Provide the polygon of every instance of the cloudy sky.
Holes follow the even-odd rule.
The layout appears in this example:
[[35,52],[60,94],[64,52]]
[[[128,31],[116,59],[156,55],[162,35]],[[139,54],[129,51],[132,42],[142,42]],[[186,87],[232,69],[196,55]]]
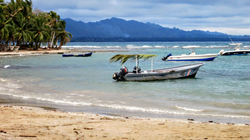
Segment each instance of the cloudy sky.
[[[202,30],[216,31],[234,35],[250,35],[250,0],[32,0],[33,4],[33,9],[39,9],[45,12],[54,11],[58,13],[63,18],[71,18],[75,20],[79,20],[85,22],[94,22],[113,17],[121,18],[127,20],[135,20],[146,23],[147,22],[158,24],[162,26],[171,28],[176,27],[185,30],[195,30],[193,29]],[[6,3],[11,0],[5,0]]]

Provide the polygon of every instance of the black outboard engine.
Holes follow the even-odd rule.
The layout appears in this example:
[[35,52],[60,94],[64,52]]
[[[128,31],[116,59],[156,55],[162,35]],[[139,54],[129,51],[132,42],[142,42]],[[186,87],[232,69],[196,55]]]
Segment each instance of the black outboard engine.
[[120,71],[113,74],[113,79],[116,80],[120,81],[124,80],[124,76],[128,73],[128,71],[127,67],[124,67],[120,69]]
[[166,61],[168,57],[172,56],[171,52],[170,54],[169,54],[161,59],[164,61]]

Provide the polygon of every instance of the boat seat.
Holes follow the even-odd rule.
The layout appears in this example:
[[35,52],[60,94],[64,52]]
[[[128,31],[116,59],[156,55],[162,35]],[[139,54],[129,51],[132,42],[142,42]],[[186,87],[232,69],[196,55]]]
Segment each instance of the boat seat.
[[138,67],[135,66],[133,70],[133,73],[141,73],[141,69],[142,68]]

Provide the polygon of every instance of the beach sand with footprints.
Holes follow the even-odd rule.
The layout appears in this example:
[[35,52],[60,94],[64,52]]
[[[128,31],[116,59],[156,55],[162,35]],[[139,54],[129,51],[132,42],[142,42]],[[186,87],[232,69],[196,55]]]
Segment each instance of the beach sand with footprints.
[[132,140],[137,140],[141,139],[146,140],[158,139],[156,140],[166,139],[219,139],[217,140],[240,139],[245,140],[250,139],[250,126],[247,124],[220,124],[212,122],[196,122],[192,119],[185,120],[176,120],[144,118],[114,117],[100,116],[102,115],[83,113],[74,113],[62,112],[54,110],[45,110],[38,108],[4,105],[0,105],[0,139],[5,140],[19,140],[36,139],[40,140],[65,139],[73,140],[94,139],[98,140],[102,139],[119,140],[123,139]]

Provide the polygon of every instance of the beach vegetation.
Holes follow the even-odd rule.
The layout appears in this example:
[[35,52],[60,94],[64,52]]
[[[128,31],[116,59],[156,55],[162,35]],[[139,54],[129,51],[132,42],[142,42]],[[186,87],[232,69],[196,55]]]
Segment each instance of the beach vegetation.
[[66,26],[66,22],[60,19],[60,15],[53,11],[48,12],[44,12],[38,9],[33,10],[32,5],[32,0],[12,0],[9,2],[4,2],[4,0],[0,0],[0,41],[2,45],[9,46],[20,46],[20,49],[39,50],[43,45],[43,48],[50,49],[52,48],[61,49],[61,46],[67,44],[71,39],[73,35],[69,32],[65,31]]

